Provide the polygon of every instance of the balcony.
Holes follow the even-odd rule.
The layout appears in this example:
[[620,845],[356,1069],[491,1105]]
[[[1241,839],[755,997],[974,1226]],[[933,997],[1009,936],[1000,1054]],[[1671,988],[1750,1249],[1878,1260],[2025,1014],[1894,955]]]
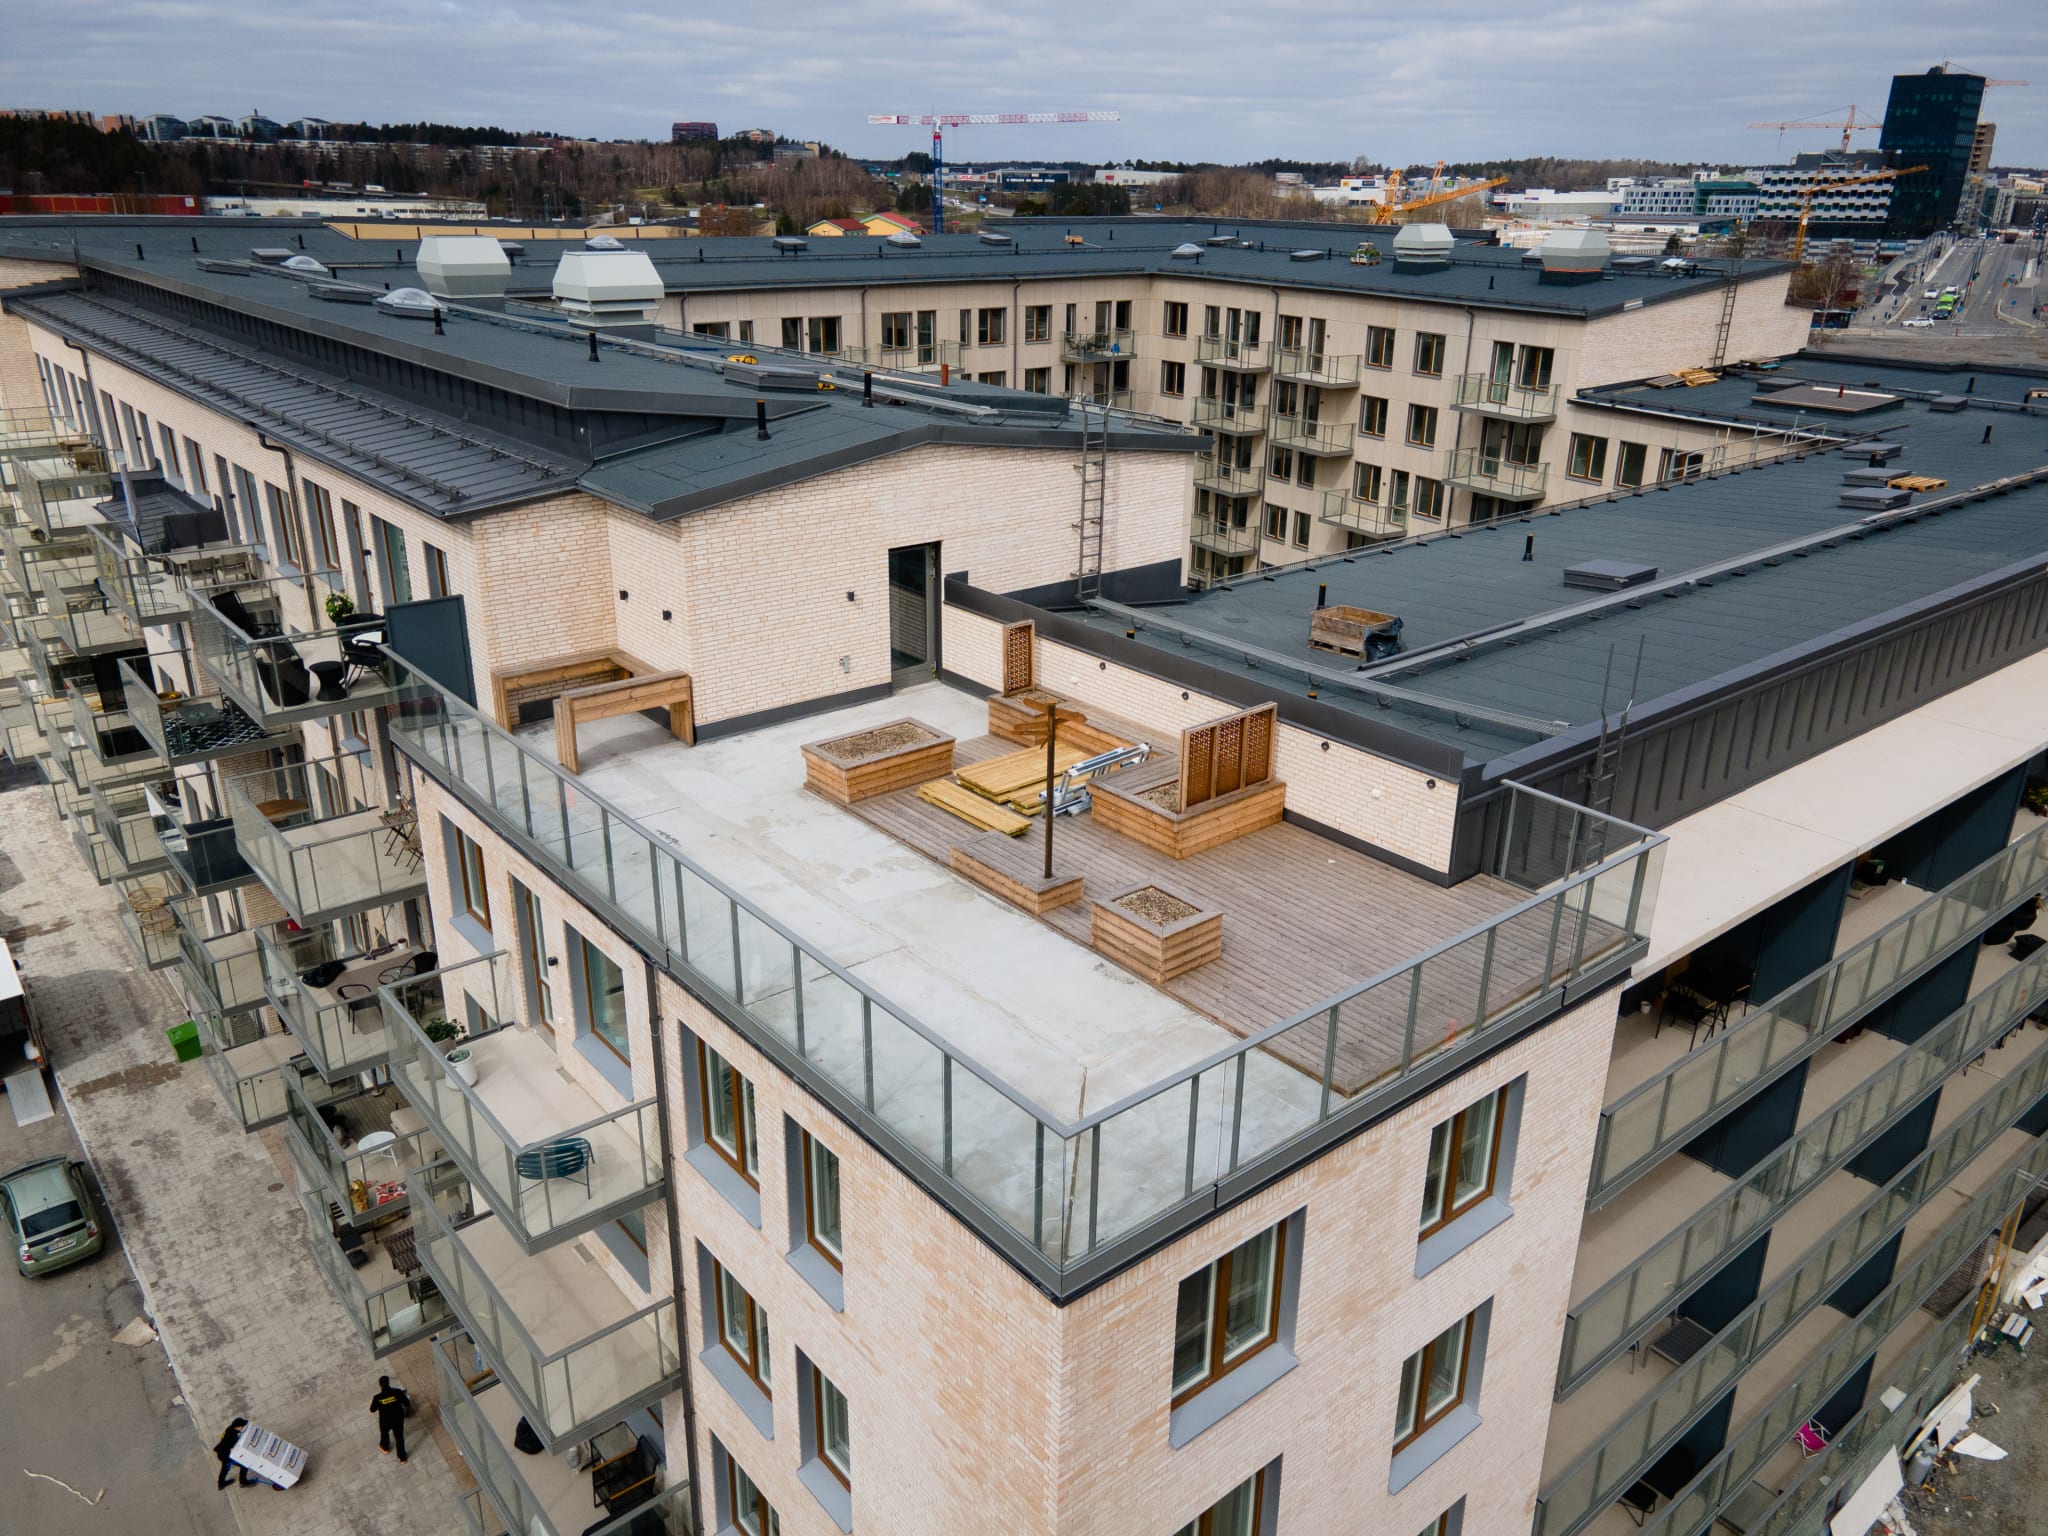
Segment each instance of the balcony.
[[1276,377],[1329,390],[1355,388],[1360,380],[1361,356],[1354,354],[1340,354],[1297,347],[1280,347],[1275,352],[1274,372]]
[[192,589],[259,581],[263,567],[254,548],[226,543],[168,548],[156,553],[140,553],[121,529],[109,524],[93,528],[98,591],[132,624],[141,627],[183,623],[189,615]]
[[346,629],[337,629],[325,618],[324,601],[334,590],[318,575],[207,589],[192,595],[190,619],[198,661],[257,723],[273,730],[346,712],[371,710],[394,701],[389,664],[378,650],[384,635],[383,623],[373,614],[351,619]]
[[110,605],[104,592],[92,583],[81,587],[67,586],[69,566],[46,564],[37,571],[45,595],[44,610],[53,620],[55,636],[75,655],[83,657],[137,649],[142,644],[140,632],[124,614]]
[[18,682],[15,702],[0,710],[0,721],[5,724],[7,757],[17,762],[49,756],[52,750],[52,739],[57,733],[56,720],[69,721],[69,701],[60,696],[54,699],[40,691],[40,685],[32,680]]
[[1534,386],[1499,380],[1482,373],[1468,373],[1455,376],[1452,409],[1474,412],[1491,417],[1520,421],[1545,421],[1554,419],[1557,411],[1556,391],[1549,385]]
[[1260,543],[1259,529],[1249,523],[1242,524],[1197,514],[1192,523],[1191,542],[1196,546],[1222,556],[1236,556],[1255,553]]
[[1519,464],[1511,462],[1499,453],[1470,447],[1453,450],[1445,481],[1475,492],[1509,500],[1538,500],[1544,495],[1547,481],[1547,466],[1542,464]]
[[159,971],[179,964],[182,954],[176,917],[171,901],[177,890],[167,875],[159,873],[117,882],[116,917],[134,952],[148,969]]
[[295,1083],[287,1105],[287,1140],[305,1190],[331,1207],[336,1224],[364,1227],[404,1214],[416,1173],[438,1165],[445,1171],[441,1182],[468,1183],[444,1158],[440,1147],[417,1114],[388,1086],[364,1091],[353,1083],[337,1085],[337,1097],[309,1099],[303,1089],[320,1080],[310,1077]]
[[1266,408],[1261,405],[1244,405],[1234,401],[1204,396],[1195,400],[1192,423],[1198,429],[1235,435],[1257,435],[1266,431],[1267,417]]
[[639,1305],[567,1246],[529,1255],[501,1220],[488,1214],[462,1224],[449,1218],[431,1201],[413,1206],[419,1258],[530,1425],[552,1451],[582,1439],[675,1390],[682,1373],[678,1310],[672,1296]]
[[1062,334],[1061,356],[1064,361],[1080,363],[1106,362],[1135,356],[1135,333],[1127,328],[1094,331],[1069,331]]
[[285,1122],[294,1084],[314,1104],[355,1089],[352,1082],[347,1090],[330,1089],[303,1056],[295,1039],[286,1033],[265,1033],[258,1017],[248,1014],[229,1016],[204,1012],[200,1018],[207,1068],[229,1109],[246,1133]]
[[1135,393],[1129,388],[1099,390],[1078,390],[1066,397],[1075,403],[1128,411],[1134,409]]
[[231,1017],[261,1006],[267,1002],[258,928],[239,928],[210,933],[206,906],[194,897],[173,900],[183,975],[199,1010]]
[[1197,487],[1232,496],[1259,496],[1263,490],[1264,476],[1261,466],[1255,465],[1237,466],[1224,461],[1211,451],[1196,456],[1194,478]]
[[[372,1357],[383,1358],[452,1324],[456,1315],[432,1278],[424,1272],[417,1257],[418,1223],[403,1224],[403,1214],[388,1214],[381,1223],[359,1228],[337,1219],[328,1203],[302,1189],[299,1198],[308,1222],[307,1246],[343,1311]],[[410,1172],[408,1178],[459,1217],[467,1214],[468,1186],[459,1173],[446,1163]],[[305,1171],[297,1138],[286,1138],[302,1176]]]
[[1272,366],[1272,356],[1262,343],[1244,341],[1221,336],[1205,335],[1198,339],[1196,357],[1198,363],[1240,372],[1253,373],[1267,372]]
[[98,449],[82,448],[65,455],[14,461],[17,505],[29,528],[41,532],[49,542],[77,544],[105,520],[97,507],[115,493],[113,476],[105,466],[105,457]]
[[109,836],[98,831],[88,805],[69,820],[69,831],[80,859],[86,870],[98,885],[107,886],[122,871]]
[[1271,422],[1273,446],[1289,448],[1297,452],[1320,456],[1350,457],[1354,451],[1355,431],[1348,423],[1320,423],[1297,415],[1275,414]]
[[109,840],[117,878],[127,879],[166,870],[170,866],[156,833],[148,793],[141,784],[102,783],[94,784],[88,795],[96,829]]
[[[530,1252],[551,1247],[645,1205],[659,1195],[665,1178],[657,1106],[652,1098],[609,1110],[560,1071],[554,1040],[512,1020],[525,1011],[525,993],[503,952],[380,988],[393,1078],[430,1129],[498,1214],[497,1223]],[[466,1050],[466,1074],[443,1055],[444,1047]]]
[[480,1536],[508,1530],[526,1536],[691,1536],[690,1485],[686,1480],[667,1481],[658,1446],[646,1444],[622,1422],[591,1436],[574,1464],[566,1457],[512,1454],[522,1410],[518,1400],[493,1372],[483,1354],[466,1334],[454,1334],[433,1344],[442,1417],[489,1506],[471,1517]]
[[82,745],[104,768],[115,769],[139,763],[155,763],[156,755],[153,744],[133,722],[120,698],[104,700],[90,682],[68,681],[65,691],[72,725]]
[[228,779],[225,798],[237,846],[258,877],[297,922],[308,928],[364,909],[390,905],[425,893],[425,866],[415,827],[384,807],[363,759],[349,755],[303,764],[285,765]]
[[1365,538],[1376,540],[1405,538],[1409,532],[1408,511],[1406,507],[1387,506],[1362,500],[1346,489],[1338,488],[1323,492],[1320,521]]
[[182,808],[166,802],[157,787],[150,787],[153,822],[161,848],[181,886],[192,897],[219,894],[250,883],[257,876],[236,842],[232,820],[224,817],[185,822]]
[[157,757],[172,768],[253,752],[284,737],[269,732],[231,699],[221,695],[187,697],[180,693],[160,695],[147,673],[153,665],[162,665],[166,658],[160,656],[124,658],[123,679],[125,718],[146,738]]
[[[873,367],[881,370],[901,372],[932,371],[944,366],[957,372],[963,367],[966,349],[957,341],[935,339],[924,343],[870,347],[849,345],[842,348],[835,361],[853,368]],[[846,387],[842,368],[842,387]]]
[[[412,975],[422,957],[431,968],[432,954],[400,944],[366,955],[346,951],[326,924],[299,934],[263,932],[257,936],[267,995],[323,1077],[333,1083],[384,1064],[389,1054],[389,1036],[377,989],[382,982],[399,982]],[[327,976],[319,986],[311,980]]]

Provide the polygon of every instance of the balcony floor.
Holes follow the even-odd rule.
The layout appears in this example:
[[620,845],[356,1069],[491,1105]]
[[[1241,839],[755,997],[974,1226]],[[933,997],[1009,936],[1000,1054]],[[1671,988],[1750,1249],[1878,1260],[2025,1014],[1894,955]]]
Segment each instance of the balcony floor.
[[[476,1095],[501,1125],[527,1146],[543,1142],[604,1115],[608,1110],[560,1070],[554,1044],[528,1027],[515,1024],[470,1042],[472,1064],[477,1068]],[[577,1133],[590,1140],[594,1154],[588,1194],[578,1180],[552,1179],[546,1186],[547,1209],[553,1213],[544,1231],[575,1224],[585,1211],[596,1210],[645,1192],[653,1181],[648,1163],[659,1158],[657,1149],[646,1148],[620,1123],[609,1121]],[[541,1186],[529,1186],[528,1201],[541,1202]]]
[[309,911],[340,912],[368,904],[385,905],[426,884],[423,863],[400,850],[394,850],[392,837],[383,823],[384,812],[371,808],[279,829],[276,835],[284,848],[294,851],[288,865],[295,868],[310,863],[315,873],[308,889],[299,892]]
[[516,1465],[520,1478],[557,1536],[573,1536],[605,1517],[593,1500],[591,1473],[572,1467],[563,1456],[545,1453],[512,1457],[514,1441],[523,1413],[511,1392],[498,1385],[483,1387],[473,1398],[478,1416],[487,1424],[508,1459]]
[[[486,1215],[458,1231],[457,1238],[542,1353],[554,1355],[592,1338],[635,1314],[641,1308],[573,1245],[562,1245],[529,1257],[501,1221]],[[575,1377],[578,1400],[585,1403],[619,1402],[635,1394],[647,1375],[640,1330],[624,1328],[607,1336],[610,1342],[579,1351]],[[429,1225],[421,1234],[425,1242],[433,1230]]]

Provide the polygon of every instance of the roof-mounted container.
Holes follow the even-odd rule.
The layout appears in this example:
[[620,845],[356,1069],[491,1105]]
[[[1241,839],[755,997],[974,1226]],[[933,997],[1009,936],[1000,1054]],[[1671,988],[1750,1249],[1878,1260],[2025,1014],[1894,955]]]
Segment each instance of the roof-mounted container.
[[1400,271],[1436,270],[1447,266],[1455,241],[1449,226],[1438,223],[1417,223],[1404,226],[1394,238],[1393,251],[1396,269]]
[[502,300],[509,282],[510,260],[500,242],[488,236],[427,236],[420,239],[415,268],[428,291],[438,297],[469,303]]
[[583,249],[564,252],[557,266],[551,288],[558,307],[579,327],[650,327],[664,290],[660,277],[646,252],[635,250],[601,251]]

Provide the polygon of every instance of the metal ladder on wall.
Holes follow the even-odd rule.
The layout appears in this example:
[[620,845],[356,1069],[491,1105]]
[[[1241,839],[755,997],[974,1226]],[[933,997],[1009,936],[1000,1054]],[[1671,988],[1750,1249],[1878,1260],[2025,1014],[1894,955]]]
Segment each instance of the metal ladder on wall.
[[1077,597],[1084,603],[1100,596],[1103,565],[1108,422],[1107,412],[1084,404],[1077,407],[1081,421],[1080,502],[1076,580]]
[[1739,280],[1743,267],[1743,257],[1738,257],[1732,262],[1727,275],[1722,307],[1717,327],[1713,352],[1708,367],[1717,371],[1725,364],[1739,288]]

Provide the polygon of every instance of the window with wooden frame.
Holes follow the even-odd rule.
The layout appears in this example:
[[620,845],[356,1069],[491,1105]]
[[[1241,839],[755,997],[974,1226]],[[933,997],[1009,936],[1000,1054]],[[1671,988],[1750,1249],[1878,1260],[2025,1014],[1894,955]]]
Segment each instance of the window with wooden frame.
[[1033,305],[1024,307],[1024,342],[1029,343],[1042,343],[1050,340],[1052,318],[1052,307],[1048,305]]
[[1266,1230],[1180,1283],[1176,1313],[1172,1384],[1175,1407],[1226,1375],[1276,1341],[1279,1334],[1285,1223]]
[[1262,1536],[1265,1469],[1261,1470],[1232,1490],[1201,1515],[1178,1530],[1174,1536]]
[[512,887],[522,955],[531,985],[535,1021],[548,1035],[553,1033],[555,1016],[544,921],[536,895],[515,879]]
[[324,488],[311,481],[302,481],[307,507],[308,521],[313,537],[317,569],[324,572],[339,572],[341,565],[340,544],[330,496]]
[[1179,301],[1163,301],[1162,335],[1171,338],[1185,338],[1188,332],[1189,305]]
[[1389,404],[1387,398],[1367,395],[1362,398],[1359,430],[1364,436],[1382,437],[1386,436]]
[[1446,350],[1446,336],[1442,333],[1424,333],[1417,333],[1415,348],[1414,370],[1418,375],[1439,376],[1444,372]]
[[824,1373],[815,1366],[811,1366],[811,1393],[813,1412],[813,1432],[818,1461],[842,1484],[850,1489],[850,1416],[846,1398]]
[[457,893],[465,913],[488,930],[491,922],[486,868],[482,851],[478,844],[459,829],[453,829],[459,889]]
[[448,596],[452,590],[446,552],[431,543],[423,541],[422,546],[426,571],[429,596],[436,598]]
[[1570,438],[1567,474],[1573,478],[1598,483],[1604,479],[1608,439],[1574,432]]
[[1395,1450],[1408,1445],[1463,1402],[1469,1371],[1473,1316],[1468,1313],[1403,1362],[1395,1428]]
[[840,1164],[838,1156],[805,1130],[801,1135],[805,1208],[805,1235],[810,1245],[836,1269],[843,1268],[843,1255],[840,1198]]
[[727,1493],[733,1528],[747,1536],[779,1536],[779,1517],[749,1476],[728,1453],[725,1459],[727,1474]]
[[725,1350],[765,1395],[772,1397],[772,1372],[768,1315],[723,1265],[714,1260],[713,1265],[718,1338]]
[[1427,1237],[1488,1198],[1493,1192],[1500,1156],[1506,1089],[1490,1094],[1436,1126],[1432,1132],[1420,1221],[1420,1236]]
[[705,1142],[749,1184],[758,1188],[760,1164],[753,1084],[715,1050],[699,1040],[698,1049],[701,1118]]

